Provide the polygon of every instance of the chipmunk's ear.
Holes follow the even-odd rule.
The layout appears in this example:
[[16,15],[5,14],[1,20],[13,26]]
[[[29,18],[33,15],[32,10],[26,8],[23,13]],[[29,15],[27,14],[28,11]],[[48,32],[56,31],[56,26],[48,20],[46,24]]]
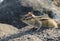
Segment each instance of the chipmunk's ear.
[[28,16],[37,17],[32,13],[34,12],[28,12]]
[[28,12],[28,15],[31,16],[33,15],[33,12]]
[[23,16],[32,16],[34,14],[31,12],[29,12],[25,15]]

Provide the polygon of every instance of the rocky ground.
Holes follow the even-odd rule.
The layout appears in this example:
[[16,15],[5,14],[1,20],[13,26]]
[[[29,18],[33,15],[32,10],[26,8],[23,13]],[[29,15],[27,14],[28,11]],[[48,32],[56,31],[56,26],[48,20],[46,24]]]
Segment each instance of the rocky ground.
[[0,41],[60,41],[60,29],[52,29],[48,28],[50,29],[43,28],[45,29],[42,28],[38,31],[34,30],[36,29],[31,29],[34,27],[30,26],[24,27],[20,29],[18,29],[10,25],[4,24],[0,24]]
[[[60,19],[60,12],[60,7],[58,7],[55,5],[54,4],[53,0],[25,0],[27,1],[23,0],[0,0],[0,41],[60,41],[60,29],[56,29],[52,28],[53,29],[47,28],[42,28],[38,31],[35,30],[37,29],[32,29],[33,27],[32,26],[28,26],[28,25],[24,23],[20,20],[22,15],[24,15],[31,11],[33,11],[34,14],[38,16],[43,15],[41,14],[46,14],[50,17],[54,19],[58,19]],[[55,21],[58,21],[58,23],[60,23],[60,22],[59,22],[60,20],[59,21],[58,20]]]

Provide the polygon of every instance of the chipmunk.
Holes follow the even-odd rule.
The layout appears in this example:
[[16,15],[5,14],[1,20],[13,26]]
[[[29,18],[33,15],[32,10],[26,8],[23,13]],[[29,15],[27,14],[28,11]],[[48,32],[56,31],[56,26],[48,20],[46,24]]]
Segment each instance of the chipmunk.
[[38,31],[42,26],[45,27],[51,27],[58,28],[58,26],[56,22],[52,19],[48,17],[44,16],[35,16],[33,13],[29,12],[28,14],[24,16],[21,20],[25,23],[29,25],[31,25],[35,27],[35,29],[36,27]]
[[[42,25],[41,20],[40,22],[32,12],[28,12],[28,14],[24,15],[22,19],[21,18],[22,22],[23,22],[27,24],[32,26],[37,29],[37,32],[41,27]],[[39,28],[39,29],[38,30],[38,28]]]

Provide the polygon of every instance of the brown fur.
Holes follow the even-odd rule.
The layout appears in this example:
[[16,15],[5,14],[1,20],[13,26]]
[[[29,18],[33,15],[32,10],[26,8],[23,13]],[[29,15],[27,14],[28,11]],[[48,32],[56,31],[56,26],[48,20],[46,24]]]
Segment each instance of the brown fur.
[[38,29],[43,26],[45,27],[49,27],[58,28],[58,26],[56,22],[52,19],[48,17],[40,16],[36,16],[31,13],[30,15],[30,11],[26,16],[25,14],[25,17],[28,16],[27,18],[24,18],[24,21],[22,17],[22,21],[29,25],[31,25],[37,27],[38,27]]

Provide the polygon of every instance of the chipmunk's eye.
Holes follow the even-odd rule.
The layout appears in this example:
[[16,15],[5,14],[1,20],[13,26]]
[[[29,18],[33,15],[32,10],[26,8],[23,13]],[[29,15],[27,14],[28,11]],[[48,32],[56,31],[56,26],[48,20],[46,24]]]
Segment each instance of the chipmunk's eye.
[[28,16],[24,17],[27,18],[28,18]]
[[30,16],[27,16],[24,18],[29,19],[34,18]]

